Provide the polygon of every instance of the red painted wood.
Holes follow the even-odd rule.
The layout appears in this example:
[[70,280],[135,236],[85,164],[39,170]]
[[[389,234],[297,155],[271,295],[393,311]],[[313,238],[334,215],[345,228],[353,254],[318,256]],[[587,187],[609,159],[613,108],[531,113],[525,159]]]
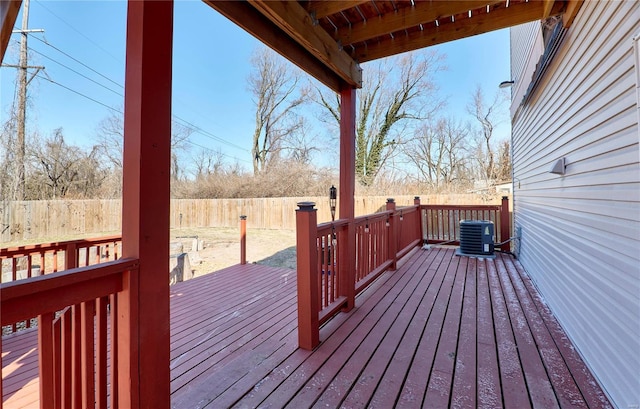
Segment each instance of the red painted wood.
[[241,252],[240,257],[240,264],[244,265],[246,262],[246,216],[241,216],[240,219],[240,248]]
[[107,387],[108,371],[107,365],[108,359],[108,326],[107,311],[109,299],[108,296],[101,297],[96,300],[96,317],[95,322],[96,332],[95,361],[96,409],[107,409],[107,399],[109,391]]
[[118,322],[125,321],[119,328],[119,398],[122,407],[168,408],[170,388],[169,356],[170,344],[169,319],[169,284],[166,278],[169,256],[169,235],[172,59],[173,15],[173,1],[149,1],[129,0],[127,12],[127,22],[124,115],[123,204],[122,215],[123,257],[135,257],[141,261],[135,280],[132,273],[127,277],[131,286],[126,286],[118,301],[120,314]]
[[[502,196],[502,202],[500,212],[500,242],[504,243],[504,242],[508,241],[511,235],[511,231],[509,205],[509,200],[507,196]],[[511,246],[510,243],[505,243],[500,249],[510,251]]]
[[[446,373],[451,379],[451,397],[444,407],[501,407],[503,399],[509,400],[517,381],[499,373],[505,363],[520,366],[519,360],[503,362],[496,351],[506,348],[495,343],[494,330],[500,335],[505,323],[491,315],[501,307],[509,315],[505,325],[510,327],[518,308],[511,308],[517,302],[528,324],[524,328],[538,344],[546,372],[561,407],[574,407],[568,398],[576,389],[565,390],[567,369],[585,398],[574,402],[589,402],[589,408],[610,407],[605,400],[591,399],[588,391],[598,391],[596,382],[583,376],[589,372],[581,361],[572,362],[571,347],[564,333],[551,330],[553,319],[535,296],[525,294],[535,290],[512,256],[501,255],[494,261],[455,257],[453,249],[434,247],[429,251],[417,249],[399,262],[397,271],[384,273],[357,297],[357,307],[350,314],[339,314],[324,325],[320,334],[321,344],[313,351],[297,349],[295,288],[297,279],[292,271],[255,265],[238,266],[171,287],[171,349],[183,351],[171,359],[172,407],[283,407],[288,406],[319,407],[328,402],[341,407],[399,407],[411,399],[398,400],[407,383],[415,384],[419,367],[425,376],[412,407],[436,407],[430,393],[438,376]],[[2,339],[3,373],[14,371],[3,379],[4,407],[32,407],[38,405],[37,351],[30,351],[37,339],[37,331],[27,330]],[[512,290],[503,291],[505,280],[511,280]],[[423,347],[434,338],[431,354]],[[512,335],[513,349],[518,351],[517,336]],[[457,336],[452,335],[457,320],[460,324]],[[453,368],[453,375],[446,372],[446,367]],[[546,333],[554,338],[549,343]],[[452,296],[444,296],[449,288]],[[208,326],[208,318],[215,322]]]
[[[457,353],[457,345],[452,342],[439,342],[424,400],[425,404],[435,407],[448,407],[450,403],[452,385]],[[441,340],[454,339],[459,339],[459,331],[466,274],[466,266],[468,258],[464,258],[457,257],[452,262],[452,269],[455,265],[455,277],[453,287],[450,295],[445,318],[441,332]]]
[[52,322],[53,320],[53,313],[47,313],[38,316],[38,348],[40,352],[39,356],[40,382],[40,408],[43,409],[49,408],[55,401],[55,395],[54,391],[55,381],[54,369],[53,332]]
[[119,298],[115,293],[109,296],[110,309],[109,320],[111,324],[110,333],[110,350],[109,355],[111,367],[109,398],[110,408],[116,408],[120,402],[118,398],[119,386],[119,377],[120,371],[118,358],[119,354],[118,346],[119,342],[119,329],[118,318],[120,314],[118,303]]
[[509,257],[501,256],[520,299],[527,300],[522,303],[528,306],[525,311],[532,317],[529,321],[543,358],[561,406],[574,405],[578,407],[585,405],[591,408],[607,408],[612,407],[592,374],[585,366],[575,349],[546,304],[542,300],[531,280],[518,263],[511,263]]
[[80,304],[71,306],[71,317],[70,321],[71,327],[71,382],[71,408],[82,408],[82,348],[81,319]]
[[476,401],[477,382],[476,373],[476,368],[477,358],[476,354],[477,342],[477,334],[476,330],[477,322],[477,293],[476,258],[463,258],[460,267],[466,267],[464,292],[460,328],[458,339],[454,377],[451,393],[450,407],[455,408],[474,408],[477,406]]
[[525,377],[530,399],[533,407],[557,408],[559,405],[549,379],[546,374],[545,369],[538,348],[533,337],[525,314],[515,293],[511,282],[504,266],[498,259],[495,264],[497,272],[505,299],[516,344],[517,344],[520,360]]
[[391,212],[387,217],[388,223],[389,225],[387,230],[388,232],[388,238],[387,242],[388,248],[388,256],[392,259],[392,263],[390,267],[391,270],[397,270],[397,236],[398,232],[397,225],[399,221],[396,217],[395,211],[396,209],[396,203],[392,198],[388,198],[386,205],[386,210]]
[[488,409],[502,407],[503,403],[502,398],[502,388],[500,382],[500,376],[497,351],[497,344],[494,329],[494,314],[491,301],[491,295],[486,268],[486,262],[483,260],[479,260],[476,265],[477,283],[477,404],[478,408],[484,408]]
[[317,226],[317,210],[313,208],[314,203],[299,203],[300,208],[296,212],[297,287],[298,303],[298,336],[300,348],[311,350],[319,344],[319,319],[318,315],[320,302],[320,297],[317,279],[318,270],[316,230]]
[[338,203],[339,201],[339,218],[348,220],[349,222],[346,235],[341,240],[343,244],[339,248],[341,264],[339,268],[341,272],[340,281],[341,296],[345,296],[348,300],[344,311],[350,311],[355,304],[355,260],[353,256],[356,252],[355,233],[353,222],[355,213],[354,206],[355,184],[355,131],[356,109],[356,88],[344,87],[340,92],[340,177]]
[[504,403],[505,407],[513,407],[524,408],[531,407],[529,396],[521,362],[510,319],[505,299],[499,280],[494,263],[484,260],[488,277],[494,317],[494,328],[496,335],[496,340],[501,379],[509,379],[509,388],[503,384],[502,390]]
[[451,259],[447,259],[445,266],[439,267],[447,269],[441,286],[438,289],[437,297],[433,308],[430,312],[428,321],[422,338],[417,348],[415,356],[420,358],[414,359],[409,370],[398,401],[398,405],[415,405],[422,406],[425,392],[427,389],[431,374],[431,370],[437,348],[440,335],[443,326],[446,313],[446,302],[449,298],[453,287],[457,263],[453,263]]
[[95,402],[96,396],[95,389],[95,364],[94,339],[95,335],[94,330],[94,318],[96,313],[95,300],[80,303],[80,311],[80,366],[81,382],[79,383],[82,400],[82,408],[95,408]]

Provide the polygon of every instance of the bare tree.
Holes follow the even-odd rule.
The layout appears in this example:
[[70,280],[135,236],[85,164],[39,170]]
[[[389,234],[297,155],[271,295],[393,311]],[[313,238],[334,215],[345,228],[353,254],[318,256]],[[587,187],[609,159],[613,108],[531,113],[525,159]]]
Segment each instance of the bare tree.
[[69,196],[78,197],[92,197],[98,191],[104,177],[104,172],[101,172],[98,156],[98,149],[94,147],[87,151],[77,146],[66,144],[62,129],[58,127],[49,138],[36,138],[30,145],[28,154],[30,163],[27,184],[27,198],[32,199],[55,199]]
[[[110,163],[114,172],[121,174],[123,165],[124,121],[122,114],[120,112],[112,111],[109,115],[100,121],[97,127],[95,138],[97,149],[100,155],[103,155]],[[181,155],[189,149],[188,140],[194,130],[188,125],[173,119],[172,124],[171,147],[171,174],[173,179],[176,180],[182,176]]]
[[271,50],[263,47],[254,52],[251,61],[254,68],[248,79],[249,88],[253,95],[256,109],[252,151],[253,161],[253,169],[255,175],[266,170],[271,160],[277,160],[285,147],[287,139],[291,138],[303,125],[301,117],[297,114],[296,109],[303,104],[307,96],[307,89],[299,89],[300,73]]
[[[444,69],[442,63],[443,57],[432,50],[405,54],[401,57],[392,58],[366,68],[364,72],[363,88],[359,92],[358,109],[356,121],[356,175],[360,183],[366,186],[371,185],[380,171],[388,160],[404,142],[411,129],[410,122],[430,117],[442,105],[436,96],[437,87],[432,76],[438,71]],[[328,113],[324,119],[339,121],[340,102],[336,95],[331,96],[317,90],[317,100]]]
[[467,183],[468,179],[467,170],[467,163],[468,153],[466,149],[470,132],[468,126],[449,118],[442,118],[435,121],[425,121],[421,127],[417,129],[414,137],[403,146],[403,151],[411,164],[417,169],[420,181],[426,183],[430,189],[436,192],[451,186],[455,183],[459,185]]
[[501,121],[501,117],[502,113],[500,109],[503,106],[505,99],[503,94],[496,93],[491,101],[487,101],[482,88],[478,85],[471,96],[471,100],[467,107],[468,112],[474,117],[478,124],[476,164],[479,171],[479,177],[483,179],[488,183],[498,179],[496,160],[496,149],[494,141],[494,129]]

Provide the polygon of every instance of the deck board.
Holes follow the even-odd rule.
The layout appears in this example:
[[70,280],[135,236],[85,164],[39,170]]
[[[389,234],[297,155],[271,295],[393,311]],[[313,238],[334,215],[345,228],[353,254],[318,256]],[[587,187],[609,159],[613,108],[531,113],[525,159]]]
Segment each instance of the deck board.
[[[321,331],[321,343],[313,352],[297,349],[296,279],[294,271],[255,265],[236,266],[173,286],[171,290],[171,391],[173,408],[334,407],[526,408],[607,408],[611,406],[519,263],[510,256],[498,254],[495,260],[456,257],[452,248],[433,247],[429,250],[415,250],[399,263],[397,271],[386,272],[359,295],[352,313],[339,315],[325,324]],[[3,338],[3,400],[5,408],[35,407],[38,401],[37,331],[30,330]]]

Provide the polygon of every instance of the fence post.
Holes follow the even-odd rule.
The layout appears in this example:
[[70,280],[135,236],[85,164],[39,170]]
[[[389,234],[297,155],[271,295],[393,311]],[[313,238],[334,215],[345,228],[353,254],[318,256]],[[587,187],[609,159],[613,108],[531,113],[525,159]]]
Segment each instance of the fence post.
[[317,278],[317,213],[314,202],[299,202],[296,212],[296,238],[297,260],[297,287],[298,309],[298,337],[299,347],[310,351],[319,344],[319,292]]
[[388,241],[388,255],[391,260],[392,258],[392,264],[390,267],[391,270],[396,270],[397,266],[397,220],[395,210],[396,212],[396,204],[394,198],[388,198],[386,204],[386,210],[392,212],[389,216]]
[[246,262],[246,224],[247,216],[245,215],[241,215],[240,218],[240,264],[245,266]]
[[[75,242],[70,242],[72,243],[67,244],[65,251],[65,269],[70,269],[78,267],[78,256],[77,247]],[[89,251],[88,247],[86,251]]]
[[[511,235],[510,217],[509,206],[509,201],[508,196],[503,196],[502,201],[500,215],[500,242],[504,242],[508,241]],[[505,244],[501,246],[501,250],[505,250],[505,246],[510,250],[511,246],[510,242]]]

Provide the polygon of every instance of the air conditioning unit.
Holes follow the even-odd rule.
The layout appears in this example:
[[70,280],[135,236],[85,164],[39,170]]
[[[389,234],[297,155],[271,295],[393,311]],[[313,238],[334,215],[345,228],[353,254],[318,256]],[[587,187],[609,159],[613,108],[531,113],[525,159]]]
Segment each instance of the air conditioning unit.
[[494,252],[494,237],[495,231],[493,222],[485,220],[460,220],[460,247],[455,254],[465,256],[471,256],[491,258],[495,257]]

